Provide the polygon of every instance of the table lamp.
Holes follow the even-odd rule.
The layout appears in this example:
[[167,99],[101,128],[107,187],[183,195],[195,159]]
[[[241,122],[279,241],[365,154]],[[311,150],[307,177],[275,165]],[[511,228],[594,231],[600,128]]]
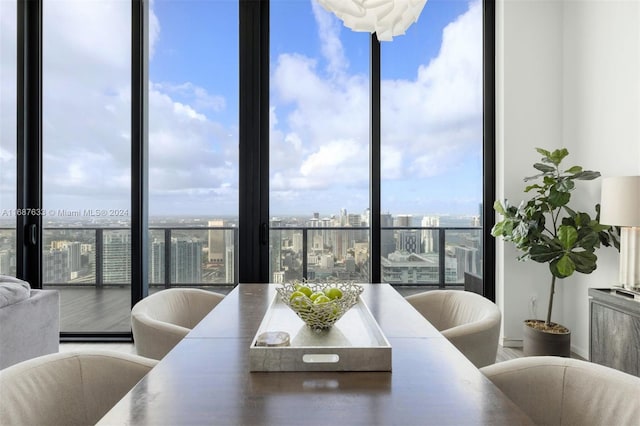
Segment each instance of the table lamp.
[[619,277],[620,285],[628,290],[640,291],[640,176],[604,177],[602,182],[600,223],[609,225],[620,226],[620,264]]

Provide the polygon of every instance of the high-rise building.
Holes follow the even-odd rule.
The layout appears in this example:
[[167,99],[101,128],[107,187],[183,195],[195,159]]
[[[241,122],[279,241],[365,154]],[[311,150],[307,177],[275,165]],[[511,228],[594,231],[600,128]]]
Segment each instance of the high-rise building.
[[163,240],[159,239],[155,239],[151,244],[150,250],[151,264],[149,278],[150,276],[150,283],[155,284],[161,284],[165,283],[165,272],[164,268],[165,262],[165,244]]
[[409,253],[419,253],[419,247],[418,236],[417,231],[413,230],[400,230],[397,232],[396,249],[397,251]]
[[[216,230],[210,229],[208,232],[208,261],[212,263],[222,264],[224,263],[225,245],[225,238],[224,240],[225,229]],[[208,227],[224,227],[224,221],[219,219],[208,221]]]
[[366,208],[361,216],[361,221],[362,225],[367,226],[367,227],[370,226],[370,208]]
[[334,260],[333,255],[329,254],[324,254],[320,257],[320,261],[319,263],[321,268],[324,269],[332,269],[334,266]]
[[[381,232],[381,257],[387,257],[391,253],[395,251],[396,246],[394,234],[394,231],[389,229],[383,229]],[[393,218],[391,214],[387,213],[385,214],[381,214],[380,219],[381,217],[380,226],[383,228],[389,228],[393,227]]]
[[[171,284],[198,284],[202,282],[202,262],[203,242],[195,239],[185,239],[171,238]],[[154,240],[151,245],[151,270],[150,277],[153,284],[165,283],[165,244],[164,240]]]
[[233,231],[225,231],[225,279],[226,283],[235,284],[236,280],[235,275],[235,240]]
[[[433,253],[438,251],[438,230],[421,230],[421,241],[422,249],[424,253]],[[440,221],[438,216],[425,216],[422,218],[421,225],[423,227],[440,227]]]
[[340,217],[339,222],[340,220],[340,226],[344,226],[348,223],[347,220],[347,212],[346,208],[341,208],[340,211]]
[[43,277],[43,283],[64,283],[68,282],[71,276],[68,264],[68,254],[67,250],[52,249],[44,251],[42,261],[43,265],[42,269]]
[[171,268],[172,272],[172,283],[183,284],[196,284],[202,282],[202,260],[203,242],[193,239],[178,239],[172,238],[172,248],[171,252],[172,258]]
[[456,269],[458,282],[464,281],[464,273],[467,272],[476,275],[479,273],[478,266],[478,250],[475,248],[456,246],[455,249]]
[[303,248],[303,236],[302,232],[296,231],[292,236],[292,247],[294,252],[301,252]]
[[106,283],[114,283],[121,284],[130,283],[131,277],[131,239],[129,231],[105,231],[103,235],[103,281]]
[[353,227],[361,227],[362,225],[362,220],[361,215],[357,214],[348,214],[347,217],[347,225]]
[[321,231],[323,239],[323,244],[327,246],[333,246],[333,233],[329,228],[333,226],[333,222],[332,219],[326,217],[322,219],[321,218],[321,222],[320,226],[324,229]]
[[68,265],[70,272],[75,272],[80,271],[81,267],[81,242],[68,242],[63,246],[63,250],[66,250],[68,253]]
[[394,226],[397,227],[411,227],[412,225],[412,215],[405,214],[403,215],[397,215],[394,220]]
[[277,229],[272,229],[269,233],[269,239],[270,243],[269,247],[270,253],[270,273],[273,280],[275,276],[274,274],[283,270],[282,265],[282,241],[284,237],[285,229],[281,227],[282,221],[277,218],[272,218],[270,224],[272,228],[279,228]]
[[80,242],[74,242],[66,240],[55,240],[50,242],[50,250],[63,250],[67,251],[68,255],[68,268],[70,272],[78,272],[81,268],[81,257],[82,251]]
[[[381,258],[381,273],[383,282],[399,284],[434,284],[439,282],[439,259],[437,254],[425,254],[403,253],[396,252],[389,255],[389,258]],[[447,256],[445,259],[445,283],[456,282],[456,261],[451,257]]]

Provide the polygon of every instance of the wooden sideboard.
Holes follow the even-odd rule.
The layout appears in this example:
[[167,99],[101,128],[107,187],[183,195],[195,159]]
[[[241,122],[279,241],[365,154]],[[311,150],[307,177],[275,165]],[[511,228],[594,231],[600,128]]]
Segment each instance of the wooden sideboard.
[[620,289],[610,288],[600,289],[591,287],[588,291],[590,298],[590,361],[616,369],[640,377],[640,296]]

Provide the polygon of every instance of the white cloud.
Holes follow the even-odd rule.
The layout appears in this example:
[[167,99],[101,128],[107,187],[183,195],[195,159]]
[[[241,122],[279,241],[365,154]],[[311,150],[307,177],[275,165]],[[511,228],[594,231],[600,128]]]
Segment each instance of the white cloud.
[[[130,190],[130,4],[126,2],[85,1],[45,2],[44,23],[43,139],[44,143],[44,203],[46,208],[67,208],[128,207]],[[167,211],[188,210],[195,203],[220,203],[229,211],[237,210],[237,128],[221,125],[209,117],[226,110],[226,99],[190,82],[164,83],[150,83],[149,104],[149,173],[151,210]],[[15,164],[15,134],[15,125],[7,126],[11,118],[15,119],[15,96],[8,96],[11,88],[15,93],[15,61],[6,60],[5,52],[15,51],[15,9],[8,11],[6,2],[2,2],[1,37],[3,56],[2,65],[2,144],[0,154],[2,208],[9,194],[15,199],[15,167],[4,167],[8,162]],[[154,12],[153,3],[150,12],[150,43],[152,54],[160,37],[160,24]]]
[[[272,93],[271,138],[272,150],[286,150],[288,137],[300,141],[286,161],[279,154],[273,155],[279,160],[272,163],[271,190],[290,197],[305,189],[325,189],[336,198],[349,198],[355,194],[368,194],[369,84],[367,75],[350,74],[339,35],[341,29],[338,20],[312,2],[324,59],[285,53],[278,56],[273,68],[271,83]],[[480,1],[474,1],[466,12],[444,28],[439,54],[429,63],[421,65],[416,71],[414,79],[382,80],[382,172],[384,181],[410,181],[463,172],[463,160],[470,155],[480,155],[482,132],[482,11]],[[345,185],[352,186],[346,196]]]
[[334,16],[322,8],[317,1],[312,0],[311,4],[314,16],[317,23],[322,53],[328,63],[327,68],[328,73],[333,77],[338,76],[346,71],[349,64],[345,56],[342,43],[339,37],[341,25],[339,21],[332,17]]
[[182,99],[185,102],[192,104],[195,108],[205,110],[210,110],[214,112],[218,112],[223,111],[226,107],[226,101],[223,96],[211,94],[204,88],[190,82],[179,83],[181,84],[161,83],[156,83],[152,84],[154,89]]
[[[93,208],[97,199],[128,206],[130,159],[130,5],[125,2],[73,1],[65,2],[45,2],[44,79],[45,206],[52,208],[77,208],[62,204],[73,201]],[[273,205],[286,209],[305,204],[299,211],[320,210],[325,206],[350,202],[354,211],[368,204],[369,154],[369,76],[351,71],[340,33],[346,31],[338,20],[311,1],[320,43],[321,57],[313,58],[296,53],[282,53],[272,63],[270,123],[271,167],[270,187]],[[438,57],[416,69],[413,79],[382,80],[383,122],[382,170],[385,181],[401,182],[455,173],[469,154],[480,155],[482,107],[481,5],[476,0],[465,13],[445,28]],[[231,213],[237,211],[238,169],[237,125],[221,124],[216,117],[227,110],[227,100],[193,81],[150,82],[149,104],[150,116],[150,185],[152,210],[228,208]],[[15,63],[4,59],[15,40],[15,11],[7,14],[7,2],[2,2],[0,38],[3,55],[0,81],[2,121],[0,155],[2,203],[15,185],[15,172],[7,174],[15,160],[9,155],[16,147],[5,142],[15,139],[15,125],[10,125],[16,99],[6,95],[15,84]],[[150,45],[153,52],[162,37],[161,24],[152,8],[150,12]]]

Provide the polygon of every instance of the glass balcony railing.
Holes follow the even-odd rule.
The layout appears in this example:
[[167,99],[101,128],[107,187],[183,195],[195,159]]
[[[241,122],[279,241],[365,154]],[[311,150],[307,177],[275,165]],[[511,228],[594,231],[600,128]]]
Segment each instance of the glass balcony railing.
[[[381,257],[380,264],[382,281],[395,285],[451,287],[463,285],[465,274],[482,276],[482,240],[481,227],[383,227],[381,231]],[[270,231],[270,280],[277,283],[306,278],[319,280],[332,279],[368,282],[372,265],[369,256],[369,227],[272,227]],[[232,286],[238,283],[238,227],[149,227],[149,284],[151,288],[166,288],[178,286]],[[130,229],[123,227],[48,227],[43,231],[43,281],[45,286],[66,286],[121,287],[130,285],[131,267],[131,244]],[[15,228],[0,228],[0,274],[15,275]]]

